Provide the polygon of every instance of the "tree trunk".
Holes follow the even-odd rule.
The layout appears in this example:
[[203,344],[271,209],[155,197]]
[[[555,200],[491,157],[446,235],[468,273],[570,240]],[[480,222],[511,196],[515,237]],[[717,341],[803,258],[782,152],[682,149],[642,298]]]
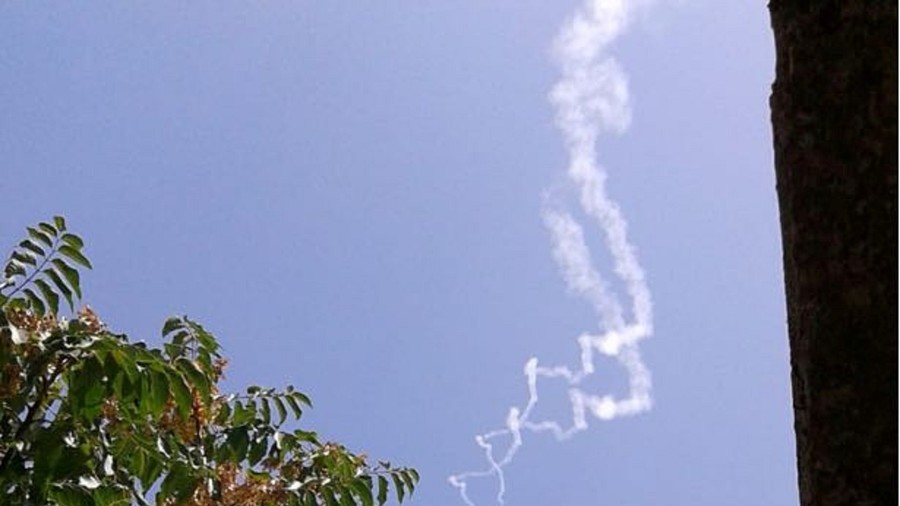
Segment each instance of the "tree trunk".
[[897,315],[897,133],[897,0],[771,0],[769,5],[777,52],[776,78],[771,98],[776,170],[782,234],[801,505],[897,505],[898,322]]

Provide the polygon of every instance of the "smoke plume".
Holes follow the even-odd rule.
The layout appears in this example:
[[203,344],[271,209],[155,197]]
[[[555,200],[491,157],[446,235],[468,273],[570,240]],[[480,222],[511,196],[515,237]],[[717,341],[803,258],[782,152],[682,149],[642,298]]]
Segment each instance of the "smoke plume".
[[[610,269],[620,281],[627,296],[625,306],[594,267],[582,227],[569,212],[546,204],[542,212],[544,224],[550,232],[553,256],[570,291],[586,300],[596,312],[599,327],[595,333],[584,333],[577,337],[581,360],[577,367],[542,365],[536,357],[528,360],[524,368],[529,397],[524,407],[510,407],[503,427],[477,436],[475,440],[486,458],[486,468],[452,475],[449,479],[467,505],[475,506],[467,493],[467,484],[474,479],[495,479],[497,484],[497,503],[503,503],[506,486],[504,470],[522,447],[526,433],[548,432],[562,441],[587,428],[591,419],[603,421],[639,414],[650,409],[652,404],[652,377],[641,359],[639,343],[653,332],[652,303],[644,272],[627,235],[627,223],[618,205],[606,194],[607,171],[597,160],[596,146],[598,138],[605,133],[621,134],[628,128],[631,119],[627,77],[615,59],[608,54],[609,45],[623,34],[635,9],[635,3],[624,0],[589,0],[564,24],[553,45],[553,53],[561,69],[561,77],[549,94],[568,154],[567,176],[577,190],[578,203],[584,215],[599,227],[613,264]],[[594,373],[595,353],[611,357],[620,363],[628,375],[628,391],[625,397],[587,392],[580,387],[583,380]],[[567,382],[571,414],[559,420],[534,420],[532,416],[539,399],[540,379],[551,378]],[[493,441],[499,438],[511,441],[505,452],[497,456]]]

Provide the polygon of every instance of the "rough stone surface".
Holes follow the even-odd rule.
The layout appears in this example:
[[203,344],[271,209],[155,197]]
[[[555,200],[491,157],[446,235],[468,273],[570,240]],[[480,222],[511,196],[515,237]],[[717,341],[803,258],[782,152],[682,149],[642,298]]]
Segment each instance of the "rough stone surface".
[[897,176],[898,172],[897,129],[897,0],[772,0],[769,5],[777,52],[776,78],[771,97],[777,183],[781,219],[801,505],[897,505],[898,322],[897,311]]

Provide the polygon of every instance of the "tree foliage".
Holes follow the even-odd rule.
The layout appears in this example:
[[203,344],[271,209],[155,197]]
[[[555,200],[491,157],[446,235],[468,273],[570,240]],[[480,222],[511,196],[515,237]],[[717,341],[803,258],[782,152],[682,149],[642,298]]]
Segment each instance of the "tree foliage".
[[[200,324],[184,316],[169,318],[162,327],[163,346],[156,349],[111,331],[88,305],[73,313],[82,296],[79,269],[91,268],[80,237],[68,231],[63,217],[27,228],[27,235],[10,254],[0,286],[0,491],[8,504],[109,505],[282,505],[369,506],[386,504],[390,490],[400,503],[413,491],[419,477],[415,469],[394,467],[388,462],[369,463],[365,455],[353,453],[340,444],[322,441],[315,432],[293,427],[311,405],[309,397],[289,386],[283,390],[251,386],[238,395],[219,392],[218,385],[227,363],[214,336]],[[69,319],[60,314],[62,300],[69,312]]]

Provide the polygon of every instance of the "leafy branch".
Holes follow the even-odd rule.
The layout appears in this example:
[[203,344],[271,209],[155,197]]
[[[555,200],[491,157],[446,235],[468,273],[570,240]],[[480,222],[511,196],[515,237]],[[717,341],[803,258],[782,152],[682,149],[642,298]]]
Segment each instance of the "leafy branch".
[[[31,310],[37,316],[59,313],[60,294],[66,301],[70,310],[74,312],[74,301],[82,296],[80,284],[80,273],[72,264],[91,269],[91,263],[82,251],[84,243],[80,237],[67,231],[65,219],[57,215],[51,222],[42,222],[34,227],[27,227],[28,237],[22,240],[11,253],[4,267],[5,278],[0,285],[0,306],[6,306],[9,302],[13,307]],[[2,292],[12,289],[7,295]],[[21,293],[22,297],[14,298]]]
[[257,506],[379,506],[387,503],[390,488],[401,502],[413,492],[420,476],[414,469],[394,466],[382,460],[370,465],[365,455],[353,453],[340,444],[321,440],[315,431],[295,427],[312,401],[290,385],[282,390],[251,385],[239,394],[220,394],[219,383],[227,363],[216,337],[201,325],[185,316],[172,317],[163,324],[161,348],[154,348],[110,331],[89,306],[79,309],[70,320],[58,316],[60,298],[67,300],[70,311],[81,297],[79,267],[91,268],[79,237],[67,231],[63,217],[28,228],[28,237],[14,249],[4,268],[6,279],[0,287],[0,488],[12,504],[103,505],[151,504],[148,497],[154,493],[157,506]]

